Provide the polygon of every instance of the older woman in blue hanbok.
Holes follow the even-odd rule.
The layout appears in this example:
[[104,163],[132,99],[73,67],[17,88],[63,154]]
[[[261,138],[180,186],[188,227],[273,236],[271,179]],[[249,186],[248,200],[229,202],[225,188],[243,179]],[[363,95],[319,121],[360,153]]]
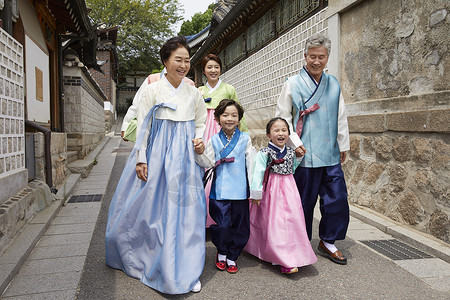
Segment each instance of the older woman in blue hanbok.
[[183,37],[176,37],[169,40],[161,49],[160,54],[167,71],[161,80],[147,86],[143,92],[139,106],[137,119],[138,125],[137,141],[131,153],[110,205],[106,233],[106,263],[111,267],[122,270],[128,275],[135,278],[154,289],[166,294],[181,294],[191,291],[198,292],[202,288],[199,279],[203,269],[205,256],[205,229],[206,211],[205,196],[201,177],[203,172],[195,162],[194,151],[201,152],[204,144],[199,142],[205,130],[206,109],[202,96],[197,89],[182,80],[189,70],[189,48]]

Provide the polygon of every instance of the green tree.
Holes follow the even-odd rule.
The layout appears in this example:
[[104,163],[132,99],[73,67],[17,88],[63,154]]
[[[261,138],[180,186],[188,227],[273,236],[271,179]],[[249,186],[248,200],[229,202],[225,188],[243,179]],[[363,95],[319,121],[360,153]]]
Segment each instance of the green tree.
[[198,13],[194,14],[190,21],[188,20],[183,22],[181,26],[180,30],[181,31],[177,34],[185,36],[193,35],[199,32],[209,25],[211,22],[213,11],[215,7],[215,3],[213,3],[209,5],[207,10],[203,13]]
[[118,26],[117,48],[119,67],[119,76],[136,72],[150,73],[154,69],[159,69],[161,65],[159,58],[159,50],[164,41],[173,35],[172,25],[181,20],[178,0],[86,0],[86,4],[91,10],[89,16],[93,24],[105,23],[108,28]]

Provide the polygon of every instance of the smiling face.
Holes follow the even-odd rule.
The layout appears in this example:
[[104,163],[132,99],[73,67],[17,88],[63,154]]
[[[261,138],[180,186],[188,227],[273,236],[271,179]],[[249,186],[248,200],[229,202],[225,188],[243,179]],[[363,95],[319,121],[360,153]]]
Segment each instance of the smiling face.
[[317,47],[309,48],[308,53],[309,54],[305,54],[306,63],[306,67],[308,71],[311,75],[316,81],[319,81],[325,67],[329,58],[327,49],[325,47],[321,46]]
[[280,148],[283,148],[287,142],[289,137],[289,129],[287,125],[284,121],[280,120],[276,120],[272,125],[270,129],[270,133],[267,136],[273,144],[274,144]]
[[219,79],[221,72],[219,63],[214,60],[209,60],[206,64],[204,69],[204,73],[207,78],[208,82],[211,85],[212,82],[215,85]]
[[190,58],[187,49],[183,47],[179,47],[171,53],[170,57],[166,60],[164,62],[167,72],[166,76],[168,80],[174,87],[178,87],[178,86],[187,74],[190,68]]
[[239,113],[237,107],[234,105],[230,105],[226,107],[224,111],[219,117],[218,123],[222,128],[226,135],[230,137],[239,123]]

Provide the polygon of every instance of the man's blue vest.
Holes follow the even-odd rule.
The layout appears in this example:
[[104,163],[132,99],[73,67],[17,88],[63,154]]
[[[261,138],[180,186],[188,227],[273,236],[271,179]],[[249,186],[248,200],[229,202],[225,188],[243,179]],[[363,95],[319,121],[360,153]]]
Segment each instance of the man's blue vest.
[[[234,143],[233,139],[224,151],[222,151],[222,157],[220,152],[225,147],[227,140],[222,130],[211,138],[213,147],[215,152],[215,157],[216,161],[224,157],[229,158],[234,157],[234,162],[223,163],[216,167],[209,198],[217,200],[243,200],[247,199],[247,183],[246,162],[245,151],[250,138],[248,134],[239,131],[237,128],[235,134],[239,134],[239,136]],[[229,152],[227,155],[223,156],[225,152]]]
[[318,110],[314,111],[303,117],[303,129],[300,137],[307,152],[299,166],[312,168],[337,165],[340,161],[340,155],[339,146],[337,141],[340,86],[336,78],[330,74],[323,73],[318,84],[316,82],[307,71],[304,67],[298,75],[288,78],[291,87],[291,91],[293,99],[293,123],[295,131],[299,117],[299,112],[311,107],[317,102],[320,107]]

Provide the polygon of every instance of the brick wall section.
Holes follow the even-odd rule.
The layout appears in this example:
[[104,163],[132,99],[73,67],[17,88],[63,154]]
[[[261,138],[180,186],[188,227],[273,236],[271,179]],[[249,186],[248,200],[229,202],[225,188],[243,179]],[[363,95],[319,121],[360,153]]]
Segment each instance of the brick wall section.
[[116,99],[112,99],[113,94],[112,89],[111,65],[110,52],[102,50],[97,50],[97,56],[98,60],[106,60],[107,62],[101,67],[103,74],[93,69],[90,70],[92,76],[104,92],[108,100],[114,104]]

